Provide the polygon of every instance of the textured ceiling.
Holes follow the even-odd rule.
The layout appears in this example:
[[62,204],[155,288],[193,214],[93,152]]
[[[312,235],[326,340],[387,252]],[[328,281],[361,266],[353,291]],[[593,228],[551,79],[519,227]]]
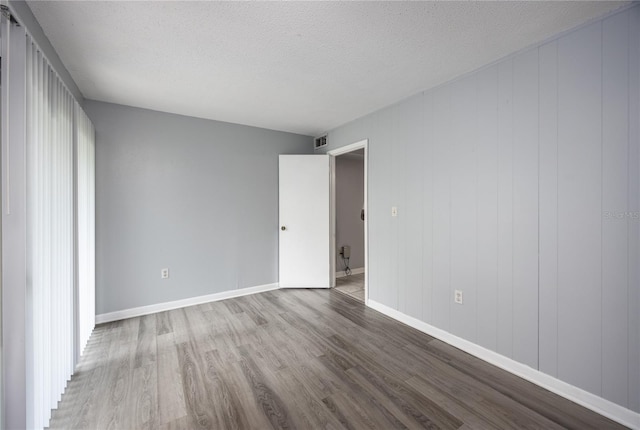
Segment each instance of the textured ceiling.
[[29,6],[86,98],[175,113],[311,135],[315,135],[432,87],[620,7],[622,2],[191,2],[144,1],[136,2],[94,1],[28,1]]

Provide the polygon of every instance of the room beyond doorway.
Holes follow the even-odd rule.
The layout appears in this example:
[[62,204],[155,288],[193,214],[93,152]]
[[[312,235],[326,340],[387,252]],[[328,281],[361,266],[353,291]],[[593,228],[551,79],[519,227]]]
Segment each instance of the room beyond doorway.
[[335,290],[339,292],[347,295],[359,301],[364,302],[364,283],[365,273],[340,277],[336,279],[336,283]]
[[366,145],[366,140],[328,153],[333,156],[331,160],[332,176],[332,231],[333,253],[332,258],[334,278],[333,283],[337,291],[345,293],[362,302],[366,302],[367,295],[366,256],[366,220]]

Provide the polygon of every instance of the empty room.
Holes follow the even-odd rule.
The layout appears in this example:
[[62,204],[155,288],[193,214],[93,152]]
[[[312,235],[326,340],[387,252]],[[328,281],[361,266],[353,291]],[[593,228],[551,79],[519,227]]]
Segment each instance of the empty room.
[[0,429],[17,429],[609,429],[640,428],[640,3],[620,1],[26,1],[0,0],[0,244]]

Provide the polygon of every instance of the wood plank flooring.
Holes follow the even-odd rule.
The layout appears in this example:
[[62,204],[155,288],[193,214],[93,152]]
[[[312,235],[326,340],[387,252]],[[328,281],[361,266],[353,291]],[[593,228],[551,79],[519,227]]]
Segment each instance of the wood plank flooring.
[[97,326],[91,338],[85,353],[50,423],[51,428],[80,429],[368,429],[534,429],[613,429],[622,427],[603,417],[417,331],[388,318],[346,295],[328,290],[279,290],[140,317]]

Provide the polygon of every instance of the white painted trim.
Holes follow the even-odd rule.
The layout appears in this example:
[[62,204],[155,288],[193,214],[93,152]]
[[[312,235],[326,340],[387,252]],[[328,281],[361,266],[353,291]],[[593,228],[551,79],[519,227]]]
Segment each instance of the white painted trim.
[[367,148],[366,147],[368,143],[368,139],[364,139],[357,142],[350,144],[331,150],[327,151],[327,154],[333,156],[337,156],[363,148]]
[[369,240],[368,219],[369,210],[368,205],[368,139],[364,139],[351,144],[349,144],[326,152],[331,158],[330,171],[331,178],[330,199],[330,244],[331,274],[331,286],[335,288],[335,280],[338,275],[335,268],[336,251],[335,232],[335,157],[339,155],[351,152],[360,149],[364,149],[364,206],[365,210],[364,231],[364,272],[365,274],[364,287],[365,304],[369,296],[368,281],[369,271],[365,269],[368,267],[368,244]]
[[617,422],[633,429],[640,429],[640,414],[586,391],[511,359],[440,329],[373,300],[369,299],[365,301],[366,305],[396,320],[423,332],[498,367],[598,413]]
[[330,251],[329,255],[330,263],[330,287],[333,288],[336,286],[336,229],[336,212],[336,157],[332,155],[329,155],[330,165],[330,197],[329,201],[330,217]]
[[222,292],[173,301],[133,308],[102,314],[96,315],[96,324],[98,324],[136,317],[169,310],[217,301],[279,289],[279,284],[277,283],[263,285]]
[[[359,267],[361,268],[356,268],[352,269],[351,274],[354,275],[365,273],[365,268],[363,267]],[[347,276],[345,272],[344,271],[340,271],[335,273],[335,277],[338,278],[346,277]]]

